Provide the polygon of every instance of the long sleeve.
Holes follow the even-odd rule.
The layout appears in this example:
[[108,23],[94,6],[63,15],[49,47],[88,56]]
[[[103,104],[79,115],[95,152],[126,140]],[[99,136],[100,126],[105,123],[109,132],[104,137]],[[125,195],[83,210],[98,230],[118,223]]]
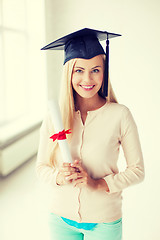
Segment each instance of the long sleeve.
[[[51,167],[50,162],[50,155],[54,146],[54,142],[49,137],[55,133],[53,128],[51,119],[49,114],[44,120],[40,131],[40,141],[36,169],[38,177],[43,181],[49,183],[46,187],[49,191],[49,195],[48,199],[50,207],[50,211],[60,216],[71,219],[78,222],[88,222],[105,223],[114,221],[122,217],[122,190],[134,184],[141,182],[144,177],[144,170],[143,159],[136,125],[130,112],[126,106],[115,103],[107,103],[97,110],[88,112],[85,124],[82,124],[81,116],[78,110],[74,115],[74,119],[72,131],[72,138],[69,144],[71,154],[73,159],[81,159],[83,165],[87,170],[91,177],[95,179],[105,179],[109,187],[110,193],[103,191],[97,191],[87,186],[82,188],[75,187],[71,184],[67,184],[61,187],[56,185],[56,181],[57,169],[62,165],[62,155],[60,149],[57,149],[56,156],[57,165],[56,169]],[[122,147],[125,157],[127,167],[123,172],[119,172],[118,166],[119,152],[120,146]]]
[[40,138],[38,152],[37,156],[36,169],[36,173],[39,179],[46,183],[53,185],[56,185],[56,181],[57,171],[55,168],[51,167],[50,162],[50,155],[53,147],[53,143],[50,138],[50,137],[53,133],[53,128],[50,126],[52,126],[51,121],[48,114],[43,121],[40,131]]
[[108,185],[111,194],[112,193],[121,191],[127,187],[140,182],[144,179],[144,166],[142,153],[138,134],[137,127],[133,118],[127,107],[123,111],[121,122],[121,133],[120,142],[122,146],[127,165],[125,171],[123,172],[117,173],[113,173],[109,175],[104,178]]

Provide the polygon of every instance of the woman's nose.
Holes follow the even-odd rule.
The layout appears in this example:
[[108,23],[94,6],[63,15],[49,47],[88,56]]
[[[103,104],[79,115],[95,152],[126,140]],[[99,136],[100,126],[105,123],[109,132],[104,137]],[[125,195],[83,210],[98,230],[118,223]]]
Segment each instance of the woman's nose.
[[84,76],[84,81],[86,82],[90,82],[92,80],[91,73],[90,72],[86,72]]

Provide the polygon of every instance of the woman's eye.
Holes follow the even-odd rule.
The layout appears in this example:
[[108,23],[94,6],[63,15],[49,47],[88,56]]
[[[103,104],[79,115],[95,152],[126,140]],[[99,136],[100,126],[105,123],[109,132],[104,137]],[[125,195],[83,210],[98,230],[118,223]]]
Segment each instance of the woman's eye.
[[77,73],[82,73],[82,70],[78,69],[74,71]]
[[99,69],[95,69],[91,72],[96,73],[100,72],[99,71]]

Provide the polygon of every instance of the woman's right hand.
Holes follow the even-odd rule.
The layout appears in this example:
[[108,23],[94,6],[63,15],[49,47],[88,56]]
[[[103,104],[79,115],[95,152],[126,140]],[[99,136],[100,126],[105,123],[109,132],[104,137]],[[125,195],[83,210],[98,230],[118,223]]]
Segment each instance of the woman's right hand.
[[76,168],[72,167],[71,163],[63,163],[63,164],[59,169],[59,171],[57,175],[56,181],[57,185],[64,185],[72,182],[72,180],[67,180],[67,176],[68,177],[72,174],[76,172],[77,170]]

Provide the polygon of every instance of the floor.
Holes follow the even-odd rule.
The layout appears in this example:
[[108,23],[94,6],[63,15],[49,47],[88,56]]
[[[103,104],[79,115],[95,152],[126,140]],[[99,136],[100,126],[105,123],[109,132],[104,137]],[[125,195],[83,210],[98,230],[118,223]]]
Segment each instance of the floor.
[[7,177],[0,179],[0,239],[3,240],[43,240],[49,240],[49,232],[47,224],[48,211],[45,204],[45,198],[43,195],[41,186],[36,177],[35,172],[35,158],[26,163],[14,172]]

